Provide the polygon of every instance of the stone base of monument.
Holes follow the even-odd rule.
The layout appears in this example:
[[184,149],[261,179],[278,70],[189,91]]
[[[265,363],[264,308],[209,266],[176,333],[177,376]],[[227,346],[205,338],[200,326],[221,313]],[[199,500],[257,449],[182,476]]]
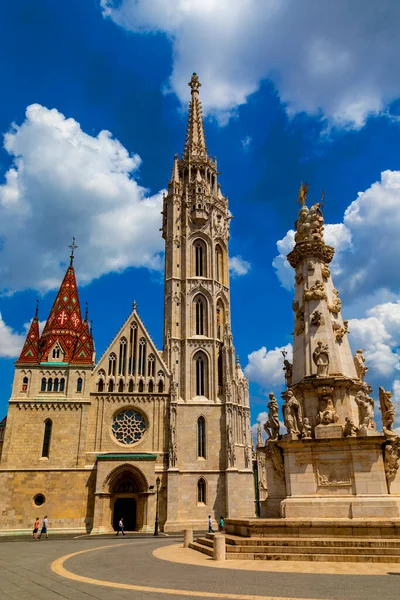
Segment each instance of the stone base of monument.
[[[337,519],[305,520],[301,519],[225,519],[226,560],[276,560],[352,562],[400,563],[400,518],[391,520]],[[213,556],[213,533],[198,538],[188,546],[209,556]]]

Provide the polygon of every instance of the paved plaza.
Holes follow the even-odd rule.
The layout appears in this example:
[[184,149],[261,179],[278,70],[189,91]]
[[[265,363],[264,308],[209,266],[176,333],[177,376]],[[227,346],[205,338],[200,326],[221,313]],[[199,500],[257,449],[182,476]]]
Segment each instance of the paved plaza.
[[42,540],[37,541],[4,538],[0,540],[0,600],[53,600],[72,599],[80,600],[133,598],[137,600],[149,600],[165,598],[222,598],[227,600],[320,599],[356,600],[383,597],[387,600],[399,599],[400,565],[355,564],[351,565],[341,564],[254,561],[216,562],[194,551],[182,548],[182,540],[176,537],[128,536],[124,538],[106,537],[86,537]]

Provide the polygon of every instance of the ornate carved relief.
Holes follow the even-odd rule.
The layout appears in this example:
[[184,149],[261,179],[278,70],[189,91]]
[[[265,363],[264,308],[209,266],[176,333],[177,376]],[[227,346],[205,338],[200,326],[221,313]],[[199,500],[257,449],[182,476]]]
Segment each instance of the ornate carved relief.
[[330,271],[329,267],[327,265],[323,265],[321,269],[321,273],[323,278],[326,280],[328,280],[331,274]]
[[304,417],[303,420],[302,427],[301,438],[306,440],[311,439],[312,439],[312,428],[307,417]]
[[341,311],[342,304],[340,299],[339,297],[339,293],[337,289],[333,289],[332,291],[333,297],[332,296],[332,301],[328,306],[329,311],[336,315]]
[[310,324],[313,326],[318,327],[322,324],[323,320],[322,314],[320,311],[316,310],[311,314]]
[[396,436],[396,434],[393,430],[393,425],[395,420],[396,412],[394,405],[391,399],[392,395],[393,395],[390,391],[386,391],[383,387],[379,387],[379,392],[380,408],[382,416],[383,431],[385,435],[390,436]]
[[332,327],[332,328],[335,334],[335,337],[336,341],[341,342],[344,336],[344,335],[349,333],[348,325],[348,321],[346,320],[344,321],[343,322],[343,326],[339,325],[341,324],[333,320]]
[[345,437],[357,437],[357,436],[359,430],[355,425],[353,421],[348,417],[345,417],[345,425],[343,430],[344,436]]
[[317,424],[327,425],[339,422],[339,417],[337,413],[334,405],[332,396],[333,388],[329,386],[323,388],[322,393],[319,398],[319,411],[317,415],[316,420]]
[[390,487],[395,478],[400,465],[400,437],[396,437],[389,441],[385,446],[383,452],[385,473],[387,481],[389,492],[390,494]]
[[346,487],[351,486],[352,482],[349,462],[327,461],[321,462],[323,461],[317,463],[317,481],[319,487],[339,487],[343,486]]
[[315,282],[309,289],[305,288],[304,291],[304,301],[320,300],[328,298],[327,297],[324,285],[320,280],[316,280]]
[[271,460],[272,466],[275,472],[280,479],[284,481],[285,477],[284,464],[283,454],[281,449],[276,442],[271,441],[267,441],[265,447],[265,458]]

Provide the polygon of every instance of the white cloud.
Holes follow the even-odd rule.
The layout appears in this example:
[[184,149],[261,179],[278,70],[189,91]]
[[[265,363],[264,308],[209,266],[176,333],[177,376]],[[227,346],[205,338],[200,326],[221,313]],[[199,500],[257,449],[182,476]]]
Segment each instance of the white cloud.
[[15,125],[5,136],[4,147],[14,160],[14,165],[7,171],[5,184],[0,186],[0,237],[2,241],[0,275],[3,290],[12,291],[31,288],[44,292],[58,286],[66,265],[59,262],[68,260],[68,246],[75,235],[79,249],[76,254],[76,266],[80,282],[85,283],[112,271],[121,271],[131,266],[140,267],[159,268],[163,242],[159,231],[162,193],[151,195],[133,179],[141,163],[139,155],[131,154],[107,131],[101,131],[96,137],[86,134],[74,119],[68,119],[55,109],[51,110],[35,103],[27,108],[25,121],[19,126]]
[[251,136],[247,135],[246,137],[241,140],[241,142],[242,148],[244,152],[248,152],[249,149],[252,142],[252,140]]
[[245,275],[248,273],[251,268],[251,264],[247,261],[243,259],[239,256],[229,257],[229,269],[232,276],[235,277]]
[[[9,326],[5,322],[0,311],[0,358],[17,358],[20,353],[26,337],[27,332],[30,326],[30,322],[24,324],[23,327],[24,331],[22,334],[15,331]],[[44,321],[39,323],[39,330],[42,331],[45,323]]]
[[283,359],[282,351],[286,351],[288,360],[292,360],[292,344],[269,350],[264,346],[248,355],[248,364],[243,371],[250,381],[257,383],[268,390],[280,387],[284,384]]
[[206,110],[225,120],[257,90],[261,81],[269,77],[274,83],[290,115],[304,111],[313,114],[322,114],[336,124],[357,127],[362,127],[368,115],[382,112],[385,106],[400,95],[400,65],[398,59],[400,44],[398,33],[400,5],[384,0],[322,3],[318,0],[310,0],[300,6],[296,0],[155,0],[100,0],[104,16],[125,28],[138,33],[163,32],[169,37],[173,46],[173,67],[169,85],[182,101],[187,102],[187,78],[195,68],[204,84],[203,102]]

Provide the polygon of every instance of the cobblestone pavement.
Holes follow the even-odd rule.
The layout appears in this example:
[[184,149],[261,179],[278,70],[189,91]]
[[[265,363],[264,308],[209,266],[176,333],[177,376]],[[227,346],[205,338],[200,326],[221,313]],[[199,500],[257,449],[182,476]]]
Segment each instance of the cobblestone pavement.
[[[153,555],[154,549],[176,543],[176,538],[128,537],[124,538],[88,538],[30,541],[11,541],[3,538],[0,542],[0,600],[60,600],[64,599],[83,600],[114,600],[128,598],[137,600],[207,598],[223,598],[227,600],[305,599],[310,600],[362,600],[382,597],[386,600],[399,600],[400,577],[393,575],[355,575],[261,571],[226,568],[211,568],[197,564],[182,564],[159,559]],[[73,555],[64,561],[58,559],[68,555]],[[64,568],[66,577],[59,574]],[[104,583],[97,585],[99,579]]]

